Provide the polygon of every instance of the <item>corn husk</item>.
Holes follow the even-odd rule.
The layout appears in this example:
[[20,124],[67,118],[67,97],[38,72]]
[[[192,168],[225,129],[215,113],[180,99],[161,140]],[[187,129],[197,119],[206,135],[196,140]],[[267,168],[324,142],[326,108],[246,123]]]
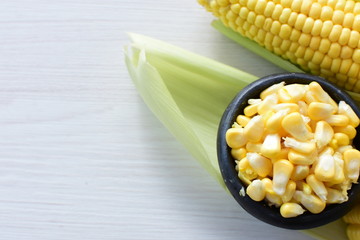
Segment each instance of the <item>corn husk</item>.
[[[195,54],[182,49],[151,38],[135,34],[130,34],[132,43],[125,48],[125,60],[130,75],[139,93],[147,105],[156,116],[175,137],[178,141],[182,143],[195,159],[225,188],[217,162],[216,147],[216,140],[218,125],[222,115],[228,104],[241,89],[258,78],[247,73],[207,58]],[[325,226],[303,231],[303,232],[320,240],[346,240],[345,225],[341,219]]]

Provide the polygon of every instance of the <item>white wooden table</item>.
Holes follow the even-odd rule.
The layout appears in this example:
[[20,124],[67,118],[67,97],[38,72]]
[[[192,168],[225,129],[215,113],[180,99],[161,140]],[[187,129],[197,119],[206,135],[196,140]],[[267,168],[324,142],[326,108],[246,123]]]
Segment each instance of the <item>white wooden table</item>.
[[124,65],[123,46],[129,42],[125,32],[136,32],[160,39],[260,76],[282,71],[269,63],[243,49],[221,35],[210,27],[212,16],[201,8],[195,0],[170,1],[110,0],[14,0],[0,2],[0,168],[0,240],[42,239],[97,239],[101,240],[118,239],[223,239],[247,239],[308,240],[312,238],[298,232],[271,227],[255,219],[242,210],[237,204],[200,166],[157,120],[147,108],[137,93]]

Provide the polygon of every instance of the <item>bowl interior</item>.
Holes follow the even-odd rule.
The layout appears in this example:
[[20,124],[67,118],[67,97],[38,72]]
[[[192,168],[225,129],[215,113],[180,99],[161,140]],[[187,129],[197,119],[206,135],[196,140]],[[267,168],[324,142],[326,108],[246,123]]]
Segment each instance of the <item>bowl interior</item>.
[[[237,94],[225,111],[222,118],[219,126],[217,144],[218,161],[222,176],[227,187],[238,203],[249,213],[255,217],[269,224],[279,227],[290,229],[306,229],[320,226],[333,221],[345,215],[359,198],[360,188],[359,184],[353,184],[352,188],[348,191],[349,200],[341,204],[332,204],[327,206],[324,211],[318,214],[313,214],[307,211],[303,214],[294,218],[283,218],[280,214],[279,208],[273,207],[269,207],[264,201],[258,202],[254,201],[246,195],[242,197],[239,193],[241,189],[247,190],[245,186],[238,177],[235,168],[235,162],[226,143],[225,136],[226,132],[236,120],[237,115],[243,114],[243,109],[248,105],[247,100],[253,98],[259,98],[260,93],[266,88],[283,81],[287,84],[295,83],[308,84],[313,81],[318,82],[322,87],[337,103],[341,100],[343,100],[352,107],[356,114],[360,117],[360,109],[347,93],[322,78],[306,74],[296,73],[285,73],[272,75],[262,78],[250,84]],[[360,134],[358,134],[353,141],[354,148],[360,149]],[[360,131],[358,126],[357,131]]]

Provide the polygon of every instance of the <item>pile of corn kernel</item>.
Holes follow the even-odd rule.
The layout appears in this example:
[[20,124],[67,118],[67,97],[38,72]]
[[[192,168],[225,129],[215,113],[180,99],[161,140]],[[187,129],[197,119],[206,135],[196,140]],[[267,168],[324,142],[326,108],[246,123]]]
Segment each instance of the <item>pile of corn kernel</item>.
[[360,169],[360,151],[353,148],[352,141],[356,135],[356,128],[359,124],[359,118],[350,106],[343,101],[336,103],[323,89],[316,81],[309,84],[291,84],[287,85],[283,82],[271,86],[262,92],[259,99],[250,99],[242,115],[237,116],[236,121],[226,133],[226,141],[236,162],[236,168],[239,178],[247,185],[246,194],[255,201],[265,201],[271,206],[279,207],[281,215],[285,218],[295,217],[302,214],[307,210],[315,214],[322,212],[328,204],[341,203],[348,200],[348,191],[353,183],[357,183]]

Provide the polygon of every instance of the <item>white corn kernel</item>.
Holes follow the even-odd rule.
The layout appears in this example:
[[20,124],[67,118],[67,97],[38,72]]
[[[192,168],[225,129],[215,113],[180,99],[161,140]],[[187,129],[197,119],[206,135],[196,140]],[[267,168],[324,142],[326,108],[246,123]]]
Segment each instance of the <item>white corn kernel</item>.
[[315,177],[316,176],[312,174],[308,176],[307,175],[306,182],[312,189],[315,193],[322,201],[326,201],[327,199],[327,194],[328,194],[325,186],[322,181],[320,181]]
[[274,192],[281,196],[285,193],[286,187],[287,185],[293,170],[293,164],[287,160],[283,159],[284,160],[279,160],[274,163],[273,172],[273,186]]
[[335,175],[335,161],[333,156],[329,152],[329,151],[324,150],[319,156],[318,161],[315,168],[315,175],[318,180],[323,181],[331,181]]
[[312,153],[316,148],[316,144],[313,142],[312,141],[304,142],[299,141],[293,138],[287,137],[284,138],[284,143],[285,147],[291,148],[296,151],[301,153],[308,154]]
[[340,101],[339,104],[338,109],[338,113],[341,114],[345,115],[349,118],[349,122],[353,127],[357,127],[359,124],[359,118],[354,111],[348,104],[343,101]]
[[333,128],[326,122],[324,121],[320,121],[318,122],[317,122],[315,131],[314,136],[315,141],[318,148],[319,149],[320,149],[327,145],[331,140],[333,138],[334,132]]
[[265,97],[265,98],[258,106],[257,110],[259,114],[264,114],[269,111],[271,111],[272,107],[276,105],[278,102],[278,98],[276,93],[269,95]]
[[309,140],[313,136],[309,130],[306,126],[302,117],[300,113],[296,112],[294,112],[284,117],[282,121],[282,125],[283,129],[289,133],[295,138],[301,141],[305,141]]
[[349,149],[344,152],[344,159],[346,174],[349,179],[354,183],[357,183],[359,177],[360,165],[360,151],[359,151],[355,149]]
[[280,82],[280,83],[272,85],[273,86],[268,87],[268,88],[261,92],[260,97],[261,99],[265,99],[266,96],[279,92],[277,91],[282,88],[285,84],[285,82]]
[[311,194],[306,194],[301,191],[295,191],[294,196],[294,198],[298,201],[308,210],[312,213],[317,214],[321,212],[325,209],[326,205],[326,203],[319,198]]
[[272,165],[271,160],[262,156],[257,153],[247,153],[247,158],[250,164],[250,165],[255,171],[258,175],[262,177],[266,177],[272,170]]

